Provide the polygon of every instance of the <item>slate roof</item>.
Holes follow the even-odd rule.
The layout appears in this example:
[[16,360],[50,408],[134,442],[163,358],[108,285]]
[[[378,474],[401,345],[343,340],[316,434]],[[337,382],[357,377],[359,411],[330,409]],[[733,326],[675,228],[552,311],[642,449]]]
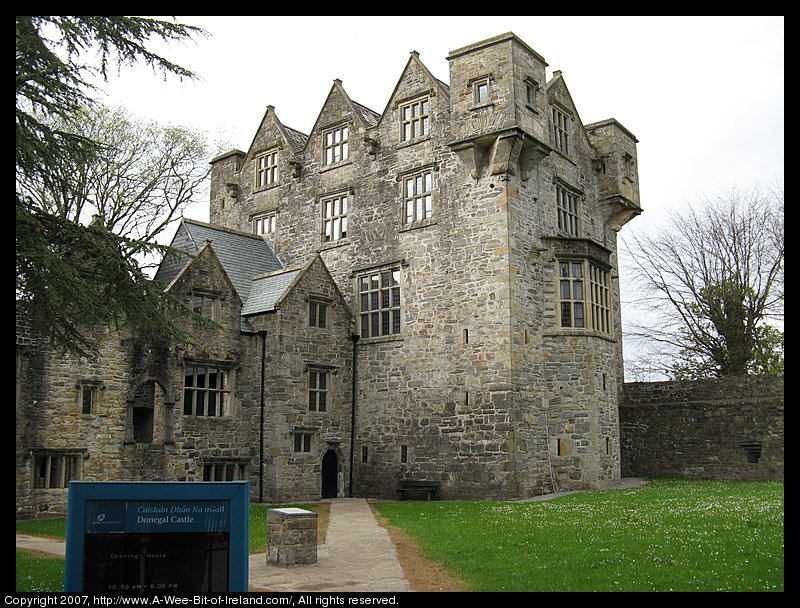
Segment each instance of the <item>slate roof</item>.
[[276,305],[287,292],[301,272],[301,269],[296,269],[265,276],[253,278],[249,296],[242,310],[243,316],[275,310]]
[[[269,282],[253,281],[254,278],[283,269],[282,265],[266,241],[260,236],[229,230],[193,220],[183,219],[173,239],[172,246],[193,255],[199,252],[205,244],[209,242],[245,307],[251,310],[262,308],[269,303],[268,294],[275,290],[274,286],[267,289]],[[167,256],[162,262],[154,279],[170,283],[187,264],[187,260]],[[258,286],[255,303],[249,304],[251,289],[254,285]],[[243,329],[249,325],[243,322]]]

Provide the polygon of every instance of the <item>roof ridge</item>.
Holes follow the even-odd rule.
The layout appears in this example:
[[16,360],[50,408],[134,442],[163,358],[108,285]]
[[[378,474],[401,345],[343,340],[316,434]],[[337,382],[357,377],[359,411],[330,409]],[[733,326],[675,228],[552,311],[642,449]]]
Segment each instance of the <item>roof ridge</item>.
[[210,229],[231,234],[255,239],[263,241],[263,237],[259,235],[234,229],[227,227],[209,223],[190,218],[182,218],[182,221]]

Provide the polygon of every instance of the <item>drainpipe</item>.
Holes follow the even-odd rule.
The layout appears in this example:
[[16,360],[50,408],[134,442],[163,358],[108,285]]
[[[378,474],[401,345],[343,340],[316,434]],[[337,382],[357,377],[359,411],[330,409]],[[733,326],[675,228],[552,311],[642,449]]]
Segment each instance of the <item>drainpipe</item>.
[[357,377],[357,344],[360,338],[359,334],[351,333],[350,338],[353,344],[352,356],[351,401],[351,428],[350,451],[349,476],[349,497],[353,498],[353,476],[355,452],[356,418],[356,399]]
[[264,482],[264,439],[265,405],[264,389],[265,387],[265,366],[266,340],[267,332],[264,330],[256,332],[261,336],[261,362],[260,385],[260,439],[259,444],[260,448],[259,463],[259,503],[264,503],[264,492],[263,488]]

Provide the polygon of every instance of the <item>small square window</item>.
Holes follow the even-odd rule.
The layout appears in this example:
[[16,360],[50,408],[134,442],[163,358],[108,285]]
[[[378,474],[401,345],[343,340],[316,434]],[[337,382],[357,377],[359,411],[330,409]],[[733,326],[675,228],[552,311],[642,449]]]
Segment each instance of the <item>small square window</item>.
[[474,103],[479,104],[488,103],[490,98],[489,80],[486,78],[475,82],[473,85]]
[[294,435],[294,452],[299,453],[309,453],[311,450],[311,433],[296,432],[292,435]]

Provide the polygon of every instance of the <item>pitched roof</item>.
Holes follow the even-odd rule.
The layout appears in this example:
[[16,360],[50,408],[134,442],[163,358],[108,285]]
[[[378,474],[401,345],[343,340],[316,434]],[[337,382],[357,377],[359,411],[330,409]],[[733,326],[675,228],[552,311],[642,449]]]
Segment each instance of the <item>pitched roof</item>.
[[[173,240],[172,247],[193,255],[200,251],[206,242],[210,242],[212,247],[242,302],[247,302],[250,292],[253,277],[276,271],[282,269],[282,265],[266,241],[260,236],[239,232],[206,224],[195,220],[183,219]],[[187,263],[185,259],[177,259],[173,256],[166,256],[154,279],[170,283]]]
[[252,279],[252,285],[249,296],[241,311],[243,316],[267,312],[275,310],[277,304],[289,290],[297,278],[302,273],[302,269],[294,269],[255,278]]

